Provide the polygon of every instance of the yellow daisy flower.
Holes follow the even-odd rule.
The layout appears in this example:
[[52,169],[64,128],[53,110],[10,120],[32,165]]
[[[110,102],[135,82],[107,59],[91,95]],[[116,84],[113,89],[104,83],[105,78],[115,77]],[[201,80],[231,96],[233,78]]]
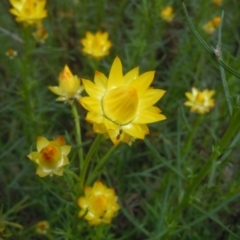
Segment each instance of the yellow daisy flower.
[[12,59],[17,56],[17,51],[11,48],[10,48],[6,51],[5,55],[6,53],[6,57],[7,56],[11,59]]
[[22,22],[28,25],[36,24],[37,23],[47,16],[47,12],[44,8],[46,4],[46,0],[9,0],[13,8],[9,10],[10,12],[11,13],[16,16],[16,21],[18,22]]
[[84,217],[84,219],[88,221],[90,225],[98,225],[102,223],[110,224],[115,214],[120,208],[120,207],[117,203],[117,197],[113,188],[108,188],[100,181],[96,181],[93,186],[94,187],[86,186],[85,189],[85,196],[78,199],[78,204],[81,208],[80,212],[79,213],[79,217],[85,216]]
[[59,86],[49,86],[48,89],[57,95],[61,96],[57,98],[56,101],[63,101],[71,103],[74,99],[78,99],[81,98],[81,95],[80,95],[84,88],[80,84],[80,80],[77,76],[72,74],[72,73],[67,65],[65,65],[64,69],[60,72],[59,77]]
[[39,221],[36,225],[36,232],[39,234],[43,234],[43,235],[47,234],[48,230],[49,230],[50,226],[48,222],[49,221]]
[[203,114],[210,111],[215,105],[215,100],[211,98],[215,93],[215,91],[206,89],[202,91],[200,91],[196,88],[192,87],[192,92],[186,92],[185,94],[188,100],[184,104],[185,106],[189,106],[191,112],[195,112],[201,114]]
[[160,16],[160,17],[164,20],[168,22],[171,22],[175,16],[172,6],[169,6],[165,7],[162,11],[161,9]]
[[215,17],[211,20],[205,24],[203,25],[203,29],[206,33],[210,34],[214,33],[219,26],[221,21],[221,17],[217,16],[218,17]]
[[83,46],[82,52],[94,58],[99,59],[100,59],[108,55],[109,53],[109,49],[111,48],[112,44],[108,39],[108,35],[109,36],[107,32],[104,32],[98,31],[95,35],[90,32],[87,31],[86,34],[86,38],[80,40],[80,41]]
[[217,5],[221,5],[223,1],[221,0],[213,0],[213,3]]
[[89,80],[83,79],[83,84],[89,96],[81,98],[79,101],[85,109],[89,111],[87,115],[86,120],[93,124],[94,131],[101,134],[107,134],[115,145],[122,141],[130,144],[135,138],[140,139],[144,139],[145,135],[149,133],[149,130],[146,124],[164,120],[166,117],[160,113],[162,112],[158,107],[152,106],[154,104],[164,95],[165,91],[160,89],[154,89],[149,87],[153,80],[155,71],[149,71],[139,76],[139,68],[137,67],[128,72],[127,74],[123,75],[122,70],[122,65],[120,60],[117,56],[112,65],[108,79],[103,73],[96,71],[94,79],[94,83]]
[[36,31],[32,33],[33,36],[36,41],[42,44],[44,44],[46,39],[48,38],[48,34],[46,30],[42,24],[42,22],[38,22],[40,23],[36,24]]
[[61,136],[60,136],[53,141],[49,141],[44,137],[38,137],[37,140],[37,150],[36,152],[32,152],[26,156],[31,160],[34,161],[38,166],[36,174],[40,176],[40,177],[44,177],[48,175],[53,175],[53,174],[61,176],[63,175],[63,166],[67,165],[69,162],[67,155],[68,155],[71,149],[71,146],[67,145],[65,145],[65,139]]

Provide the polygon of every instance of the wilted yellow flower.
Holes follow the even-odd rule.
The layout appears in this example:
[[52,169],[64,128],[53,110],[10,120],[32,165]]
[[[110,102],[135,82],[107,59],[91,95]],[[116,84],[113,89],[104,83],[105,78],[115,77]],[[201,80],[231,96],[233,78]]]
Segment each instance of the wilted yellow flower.
[[104,57],[108,55],[109,53],[109,49],[111,48],[112,44],[108,39],[108,32],[104,32],[98,31],[95,35],[90,32],[87,31],[86,34],[86,38],[80,40],[83,46],[82,52],[94,58],[99,59]]
[[16,21],[18,22],[22,22],[28,25],[34,24],[40,21],[47,16],[47,12],[44,8],[46,4],[46,0],[9,0],[12,5],[12,7],[14,8],[10,9],[10,13],[11,13],[16,16]]
[[49,221],[39,221],[36,225],[36,232],[39,234],[47,234],[47,232],[50,227],[49,223],[47,222]]
[[60,136],[55,139],[56,140],[50,141],[48,140],[44,137],[38,137],[37,140],[37,151],[29,154],[27,156],[30,160],[34,161],[38,166],[36,174],[40,176],[40,177],[44,177],[48,175],[54,175],[52,174],[59,175],[59,176],[63,175],[63,166],[67,165],[69,162],[67,155],[68,155],[71,149],[71,146],[67,145],[65,145],[65,141],[64,137]]
[[42,22],[38,22],[40,23],[36,24],[36,31],[32,33],[32,34],[36,41],[43,44],[48,37],[48,34],[45,28],[43,27]]
[[213,0],[213,3],[217,5],[221,5],[222,4],[222,0]]
[[211,34],[216,31],[216,30],[219,26],[221,21],[221,17],[217,16],[218,17],[215,17],[211,20],[205,24],[203,25],[203,29],[206,33]]
[[48,89],[57,95],[61,96],[56,99],[58,101],[64,101],[69,102],[71,103],[74,99],[78,99],[81,98],[81,95],[80,95],[83,90],[84,89],[82,85],[80,85],[80,80],[77,76],[72,74],[72,73],[67,65],[65,65],[64,70],[60,72],[59,77],[59,86],[49,86]]
[[160,16],[160,17],[164,20],[168,22],[171,22],[175,16],[172,6],[169,6],[165,7],[162,11],[161,9]]
[[96,181],[93,186],[94,187],[86,186],[85,189],[85,196],[78,199],[78,203],[81,208],[80,212],[79,213],[79,217],[84,216],[84,219],[88,221],[90,225],[98,225],[102,223],[110,224],[115,214],[120,208],[120,207],[117,203],[117,197],[113,188],[108,188],[100,181]]
[[151,71],[145,73],[139,76],[139,68],[137,67],[133,69],[123,76],[122,69],[122,65],[120,60],[117,56],[112,65],[108,79],[103,73],[96,71],[93,84],[90,80],[83,79],[83,82],[85,89],[89,96],[81,98],[79,102],[81,103],[83,107],[89,111],[87,115],[86,120],[93,124],[94,131],[101,134],[107,134],[115,145],[122,141],[130,144],[135,138],[144,139],[145,135],[149,133],[149,130],[146,124],[164,120],[166,117],[160,113],[161,111],[158,107],[152,106],[154,104],[164,95],[165,91],[160,89],[154,89],[149,87],[149,86],[153,80],[155,72]]
[[10,48],[6,51],[6,55],[11,59],[12,59],[17,56],[17,51],[13,50],[15,49]]
[[201,114],[203,114],[210,111],[215,105],[215,100],[211,98],[215,93],[215,91],[206,89],[202,91],[200,91],[197,89],[193,87],[192,90],[192,92],[186,92],[185,94],[188,99],[189,100],[184,103],[185,106],[189,106],[191,112],[195,112]]

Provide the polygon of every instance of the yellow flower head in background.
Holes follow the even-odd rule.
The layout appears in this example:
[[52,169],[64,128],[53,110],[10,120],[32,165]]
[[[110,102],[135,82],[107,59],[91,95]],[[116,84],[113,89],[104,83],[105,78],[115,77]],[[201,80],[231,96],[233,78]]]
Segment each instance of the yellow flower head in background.
[[185,94],[188,100],[184,104],[185,106],[189,106],[191,112],[195,112],[201,114],[203,114],[210,111],[215,105],[215,100],[211,98],[215,93],[215,91],[206,89],[202,91],[200,91],[197,89],[193,87],[192,90],[192,92],[186,92]]
[[6,57],[7,56],[11,59],[12,59],[17,56],[17,51],[11,48],[10,48],[6,51],[5,55],[6,53]]
[[79,213],[79,217],[80,217],[84,216],[84,219],[88,221],[90,225],[98,225],[102,223],[110,224],[115,214],[120,208],[120,207],[117,203],[117,197],[113,188],[108,188],[100,181],[96,181],[93,186],[94,187],[86,186],[85,189],[85,196],[78,199],[78,204],[81,208],[80,212]]
[[165,7],[162,11],[161,9],[160,16],[163,20],[164,20],[168,22],[171,22],[175,16],[173,9],[171,6],[169,6]]
[[18,22],[22,22],[28,25],[36,24],[37,23],[47,16],[47,12],[44,8],[46,4],[46,0],[9,0],[13,8],[9,10],[11,11],[9,12],[16,16],[16,21]]
[[82,52],[94,58],[99,59],[100,59],[108,55],[109,53],[109,49],[111,48],[112,44],[108,39],[108,35],[109,36],[107,32],[104,32],[98,31],[95,35],[90,32],[86,32],[86,38],[80,40],[80,41],[83,46]]
[[84,88],[83,87],[80,83],[80,79],[75,75],[74,76],[67,65],[65,65],[64,69],[60,72],[59,77],[59,86],[49,86],[48,89],[57,95],[61,96],[59,97],[55,100],[60,101],[71,102],[75,99],[77,99],[81,98],[81,95],[80,95]]
[[45,28],[43,27],[42,22],[38,22],[40,23],[36,24],[36,31],[32,33],[33,36],[36,41],[42,44],[44,44],[46,39],[48,38],[48,34]]
[[155,71],[149,71],[139,76],[139,68],[137,67],[128,72],[127,74],[123,75],[122,70],[122,65],[120,60],[117,56],[112,65],[108,79],[103,73],[96,71],[94,79],[94,83],[89,80],[83,79],[83,82],[85,89],[89,96],[81,98],[79,102],[81,103],[83,107],[89,111],[87,115],[86,120],[93,124],[93,130],[98,133],[103,134],[107,134],[115,145],[122,141],[130,144],[135,138],[144,139],[145,135],[149,133],[149,130],[146,124],[161,121],[167,118],[161,114],[161,111],[158,107],[152,106],[154,104],[164,95],[165,91],[160,89],[154,89],[148,86],[153,82]]
[[47,234],[48,230],[49,230],[50,226],[48,222],[49,221],[39,221],[36,225],[36,232],[39,234],[43,234],[43,235]]
[[38,137],[37,140],[37,151],[29,154],[27,156],[30,160],[34,161],[38,166],[36,174],[40,176],[40,177],[44,177],[48,175],[53,175],[53,174],[61,176],[63,175],[63,166],[67,165],[69,162],[67,155],[68,155],[71,149],[71,146],[67,145],[65,145],[65,141],[64,137],[60,136],[55,139],[56,140],[50,141],[48,140],[44,137]]
[[222,0],[213,0],[213,3],[217,5],[221,5],[222,4]]
[[203,25],[203,29],[206,33],[210,34],[214,33],[219,26],[221,21],[221,17],[217,16],[218,17],[215,17],[211,20],[205,24]]

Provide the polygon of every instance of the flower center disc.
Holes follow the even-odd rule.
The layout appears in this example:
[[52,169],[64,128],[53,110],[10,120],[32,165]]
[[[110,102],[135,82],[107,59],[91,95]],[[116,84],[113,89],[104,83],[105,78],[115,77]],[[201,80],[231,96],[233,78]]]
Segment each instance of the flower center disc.
[[134,88],[126,86],[121,86],[123,87],[118,87],[108,92],[107,92],[102,101],[102,105],[103,111],[106,117],[107,118],[118,125],[123,125],[127,124],[133,120],[136,115],[137,110],[138,106],[138,98],[136,90]]
[[90,199],[89,208],[90,206],[90,211],[95,215],[99,217],[102,217],[106,211],[107,209],[107,200],[104,196],[100,195],[99,196],[95,196]]
[[41,150],[39,159],[40,163],[43,167],[50,168],[48,167],[52,168],[56,167],[61,159],[61,155],[60,150],[58,147],[51,145],[49,145],[47,146]]

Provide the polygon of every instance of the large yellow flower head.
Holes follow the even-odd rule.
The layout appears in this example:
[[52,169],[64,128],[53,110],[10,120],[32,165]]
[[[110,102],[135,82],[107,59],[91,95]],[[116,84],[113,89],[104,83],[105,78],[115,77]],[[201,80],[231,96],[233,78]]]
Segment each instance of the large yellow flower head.
[[79,217],[84,216],[85,220],[87,220],[88,221],[90,225],[98,225],[102,223],[110,224],[115,214],[120,208],[120,207],[117,203],[117,197],[113,188],[108,188],[100,181],[96,181],[93,186],[94,187],[86,186],[85,189],[85,196],[78,199],[78,203],[81,208],[80,212],[79,213]]
[[28,158],[36,163],[38,166],[36,174],[40,176],[40,177],[44,177],[48,175],[54,175],[52,174],[59,175],[59,176],[63,175],[63,166],[67,165],[69,162],[67,155],[68,155],[71,149],[71,146],[67,145],[65,145],[65,139],[61,136],[59,136],[59,137],[52,141],[48,141],[45,137],[38,137],[37,140],[37,151],[31,153],[27,155]]
[[165,7],[162,11],[161,9],[160,16],[163,20],[164,20],[168,22],[171,22],[175,16],[174,11],[172,7],[173,6],[169,6]]
[[164,120],[166,117],[161,114],[161,110],[157,107],[153,106],[163,95],[166,91],[159,89],[154,89],[149,87],[153,80],[155,71],[149,71],[139,76],[139,68],[137,67],[128,72],[127,74],[123,75],[122,70],[122,65],[120,60],[117,56],[112,65],[108,79],[104,74],[96,71],[94,79],[94,83],[89,80],[83,79],[83,82],[85,89],[89,96],[81,98],[79,102],[81,103],[83,107],[89,111],[87,115],[86,120],[93,124],[94,131],[101,134],[107,134],[115,145],[122,141],[130,144],[135,138],[140,139],[144,139],[145,135],[149,133],[149,130],[146,124]]
[[184,103],[185,106],[189,106],[191,112],[195,112],[201,114],[203,114],[210,111],[215,105],[215,100],[211,98],[214,95],[215,91],[206,89],[202,91],[200,91],[197,89],[193,87],[192,90],[192,92],[186,92],[185,94],[188,99],[189,100]]
[[72,73],[67,65],[65,65],[64,69],[60,72],[59,77],[59,86],[49,86],[48,89],[57,95],[61,96],[56,99],[58,101],[64,101],[72,103],[71,102],[75,99],[77,99],[81,98],[81,95],[80,95],[84,88],[80,84],[80,80],[77,76],[72,74]]
[[219,26],[221,21],[221,17],[217,16],[218,17],[215,17],[205,24],[203,25],[203,29],[206,33],[210,34],[214,33]]
[[16,16],[16,21],[18,22],[22,22],[28,25],[36,24],[37,23],[47,16],[47,12],[44,8],[46,4],[46,0],[9,0],[12,5],[12,7],[14,8],[10,9],[10,13],[11,13]]
[[82,52],[94,58],[99,59],[100,59],[108,55],[109,53],[109,49],[111,48],[112,44],[108,39],[108,35],[109,36],[107,32],[104,32],[98,31],[95,35],[90,32],[86,32],[86,38],[80,40],[83,46]]

